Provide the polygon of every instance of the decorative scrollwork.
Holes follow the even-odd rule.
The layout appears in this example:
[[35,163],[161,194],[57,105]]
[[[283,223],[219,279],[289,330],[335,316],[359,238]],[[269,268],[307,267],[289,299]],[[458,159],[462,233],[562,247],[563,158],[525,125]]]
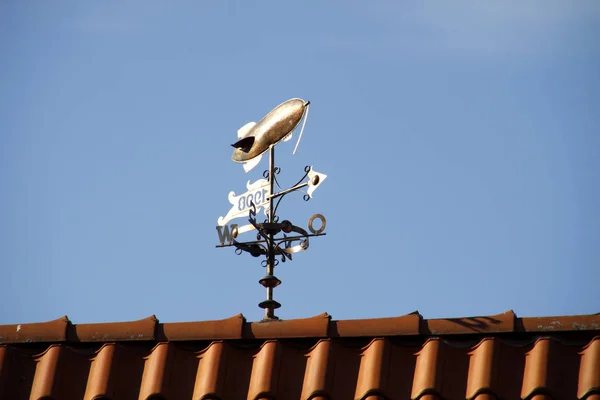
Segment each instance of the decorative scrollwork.
[[274,182],[279,189],[282,190],[282,188],[279,182],[278,183],[277,175],[279,174],[280,170],[280,168],[279,167],[275,167],[273,178]]
[[252,200],[250,200],[250,208],[251,206],[250,215],[253,217],[255,217],[257,212],[256,210],[256,206]]
[[275,215],[277,211],[279,205],[281,201],[285,195],[284,193],[283,195],[281,195],[278,199],[274,208],[273,213]]
[[236,247],[236,255],[238,250],[247,252],[254,257],[259,257],[259,256],[268,254],[268,249],[263,245],[259,243],[252,243],[250,244],[234,242],[234,244]]
[[302,177],[303,178],[300,178],[296,184],[292,185],[292,187],[294,187],[300,184],[308,175],[311,169],[311,167],[310,166],[306,166],[304,169],[305,173]]

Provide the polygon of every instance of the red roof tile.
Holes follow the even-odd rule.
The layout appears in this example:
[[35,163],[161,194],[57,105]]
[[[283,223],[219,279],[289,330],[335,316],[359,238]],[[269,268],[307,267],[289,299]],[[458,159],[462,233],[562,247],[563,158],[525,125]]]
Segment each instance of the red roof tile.
[[70,322],[66,316],[56,320],[40,323],[5,325],[0,325],[0,343],[42,342],[61,342],[66,340],[67,328]]
[[239,314],[230,318],[216,321],[187,322],[160,324],[158,326],[160,340],[165,341],[198,340],[236,339],[241,339],[245,320],[242,314]]
[[462,334],[485,333],[510,332],[515,331],[515,321],[517,318],[514,312],[511,310],[504,313],[492,316],[463,318],[437,319],[425,320],[425,331],[433,335],[440,334]]
[[326,312],[315,317],[304,319],[300,319],[284,321],[278,321],[274,324],[261,322],[248,324],[243,336],[247,338],[267,339],[270,338],[295,338],[312,337],[319,338],[328,336],[330,317]]
[[350,321],[332,321],[327,314],[305,319],[248,324],[241,314],[225,320],[162,324],[153,316],[139,321],[101,324],[71,324],[67,317],[44,323],[0,326],[0,399],[253,399],[543,399],[600,399],[600,331],[598,315],[544,318],[519,318],[511,311],[496,316],[450,319],[424,319],[417,313],[401,317]]
[[109,323],[83,324],[74,325],[72,330],[77,341],[84,342],[100,342],[123,341],[148,340],[154,340],[156,327],[158,321],[154,315],[141,320],[129,322]]

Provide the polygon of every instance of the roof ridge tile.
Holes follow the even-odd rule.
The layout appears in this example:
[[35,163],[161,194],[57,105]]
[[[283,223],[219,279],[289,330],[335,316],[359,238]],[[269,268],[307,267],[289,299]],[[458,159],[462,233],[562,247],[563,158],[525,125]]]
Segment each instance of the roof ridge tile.
[[413,313],[402,316],[383,318],[347,320],[331,321],[330,337],[357,337],[380,336],[411,335],[419,335],[420,331],[420,326],[422,318],[420,314]]
[[155,340],[155,331],[158,321],[154,314],[149,317],[135,321],[121,322],[98,323],[82,324],[76,324],[72,326],[72,340],[80,342],[99,342],[122,341],[151,340]]
[[220,320],[191,322],[184,322],[166,323],[160,324],[158,336],[170,341],[199,340],[241,339],[246,318],[240,313],[229,318]]
[[329,314],[324,313],[309,318],[262,322],[246,322],[246,318],[241,313],[226,319],[210,321],[160,323],[154,314],[138,321],[79,324],[72,324],[67,315],[52,321],[33,323],[0,325],[0,343],[95,342],[101,342],[141,340],[170,341],[238,339],[296,338],[311,337],[317,338],[332,337],[377,337],[410,335],[433,336],[461,334],[504,333],[518,332],[541,333],[586,331],[600,331],[600,314],[546,317],[517,317],[514,311],[510,310],[501,314],[475,317],[424,319],[418,311],[402,316],[393,317],[347,320],[333,320]]
[[6,325],[0,325],[0,343],[20,343],[43,342],[63,342],[67,340],[67,329],[71,322],[66,315],[57,319],[44,322]]
[[250,339],[296,338],[308,337],[321,338],[328,336],[329,327],[331,316],[325,312],[316,316],[302,319],[282,320],[263,322],[255,322],[247,323],[244,327],[243,337]]
[[577,331],[600,330],[600,314],[596,314],[588,314],[568,316],[533,317],[521,318],[524,332],[534,332]]
[[433,335],[448,334],[463,334],[486,333],[515,332],[515,324],[517,317],[514,311],[510,310],[503,313],[495,315],[455,318],[448,318],[428,319],[424,320],[424,333]]

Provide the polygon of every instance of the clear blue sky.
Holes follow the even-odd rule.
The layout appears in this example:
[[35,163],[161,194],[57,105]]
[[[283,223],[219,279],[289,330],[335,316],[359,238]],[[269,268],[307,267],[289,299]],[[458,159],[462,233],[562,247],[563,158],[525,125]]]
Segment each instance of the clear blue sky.
[[274,293],[283,306],[276,314],[287,320],[328,312],[336,319],[396,316],[419,310],[426,318],[489,315],[512,309],[522,317],[600,312],[600,4],[597,0],[360,2],[186,1],[175,4],[159,1],[9,1],[0,2],[0,277],[0,323],[38,322],[68,315],[75,323],[135,320],[154,314],[163,322],[220,319],[241,313],[254,322],[264,314],[257,306],[266,292],[257,282],[265,273],[258,259],[214,247],[218,242],[215,221],[229,210],[228,191],[243,192],[247,181],[259,179],[267,161],[248,174],[230,160],[237,129],[249,121],[258,121],[274,106],[294,96],[312,101],[311,110],[299,151],[292,157],[293,141],[277,147],[282,183],[293,184],[307,163],[329,176],[309,203],[292,194],[282,203],[280,215],[303,227],[316,211],[327,216],[327,236],[311,241],[310,249],[274,271],[283,282]]

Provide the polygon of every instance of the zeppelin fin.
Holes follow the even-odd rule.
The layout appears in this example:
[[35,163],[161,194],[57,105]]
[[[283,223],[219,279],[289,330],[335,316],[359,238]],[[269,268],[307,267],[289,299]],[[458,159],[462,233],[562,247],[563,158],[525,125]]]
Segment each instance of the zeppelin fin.
[[250,131],[256,124],[256,122],[249,122],[243,126],[237,131],[237,135],[239,139],[246,137],[247,135]]
[[261,160],[262,156],[262,154],[244,163],[243,164],[244,171],[247,173],[255,167],[256,167]]
[[242,151],[248,153],[254,143],[255,139],[254,135],[249,137],[245,137],[239,140],[235,143],[231,145],[235,148],[241,149]]
[[293,152],[293,156],[295,154],[301,139],[305,126],[308,115],[310,102],[309,101],[305,103],[306,109],[306,111],[304,115],[304,118],[299,136]]
[[288,135],[283,138],[284,143],[285,142],[289,141],[292,137],[292,133],[291,131]]

